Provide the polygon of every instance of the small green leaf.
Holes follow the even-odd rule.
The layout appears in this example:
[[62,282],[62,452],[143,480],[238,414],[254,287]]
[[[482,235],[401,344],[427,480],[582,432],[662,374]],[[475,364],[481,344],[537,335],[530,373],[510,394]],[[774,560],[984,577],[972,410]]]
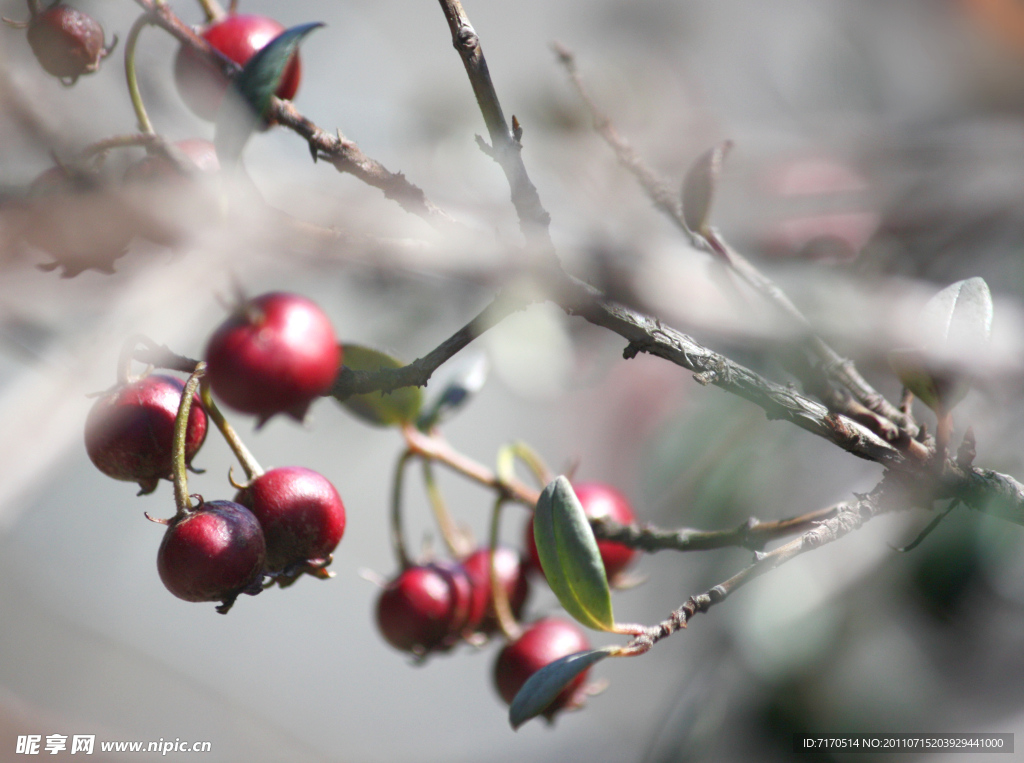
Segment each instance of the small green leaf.
[[602,559],[588,519],[567,478],[560,475],[542,490],[534,515],[534,534],[540,562],[548,582],[564,609],[582,624],[593,629],[606,631],[614,628],[610,591]]
[[246,143],[253,132],[263,119],[286,68],[302,39],[315,29],[325,25],[319,22],[312,22],[287,29],[254,54],[241,71],[234,79],[223,100],[216,121],[214,142],[221,167],[230,167],[236,164]]
[[607,647],[602,649],[583,651],[568,655],[552,662],[535,673],[524,683],[511,704],[509,712],[509,719],[513,729],[518,729],[522,724],[539,715],[552,703],[570,682],[597,662],[609,656],[613,647]]
[[727,140],[703,153],[693,164],[687,173],[682,188],[682,205],[684,220],[688,229],[696,233],[704,233],[708,224],[709,216],[724,158],[733,145],[731,141]]
[[[381,426],[393,426],[415,421],[422,404],[422,390],[417,387],[404,387],[388,393],[376,392],[353,395],[340,403],[356,416],[371,424]],[[360,371],[372,371],[399,368],[406,365],[399,360],[382,352],[366,347],[354,344],[345,344],[343,350],[343,362],[345,367]]]

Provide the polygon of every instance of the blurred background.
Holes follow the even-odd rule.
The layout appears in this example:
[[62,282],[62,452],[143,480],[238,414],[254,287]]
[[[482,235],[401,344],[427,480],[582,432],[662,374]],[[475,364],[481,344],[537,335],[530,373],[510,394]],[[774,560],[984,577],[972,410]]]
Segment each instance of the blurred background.
[[[0,760],[13,759],[18,734],[96,734],[99,740],[211,740],[210,761],[619,761],[784,760],[797,732],[1024,732],[1024,529],[958,509],[913,553],[896,553],[932,518],[920,511],[882,517],[841,542],[798,559],[758,580],[641,659],[605,661],[594,672],[611,683],[585,710],[512,732],[490,676],[498,645],[460,648],[417,667],[379,638],[372,615],[378,589],[358,572],[394,573],[386,521],[391,474],[402,443],[394,431],[368,427],[325,398],[304,426],[277,418],[257,432],[244,416],[230,416],[263,466],[306,465],[333,480],[348,507],[348,530],[332,565],[338,577],[241,599],[227,618],[169,595],[155,572],[162,530],[142,516],[174,513],[169,482],[147,497],[98,473],[86,457],[81,432],[94,393],[111,387],[124,339],[140,332],[182,354],[199,358],[237,282],[250,294],[291,289],[319,302],[343,339],[383,348],[408,361],[427,352],[477,313],[516,264],[520,235],[503,174],[473,141],[485,129],[437,3],[384,0],[327,3],[242,0],[241,11],[272,15],[285,25],[326,21],[305,43],[297,107],[327,131],[336,128],[392,171],[401,171],[473,233],[448,238],[352,177],[311,161],[302,139],[280,128],[254,136],[244,155],[253,189],[232,197],[230,215],[212,214],[206,197],[174,196],[150,208],[112,193],[94,215],[103,229],[140,216],[167,236],[137,236],[109,273],[61,265],[59,254],[25,243],[17,211],[33,178],[96,140],[135,131],[120,49],[70,89],[41,70],[20,30],[0,25]],[[572,49],[596,99],[647,162],[676,185],[696,156],[725,138],[734,140],[712,217],[727,239],[784,286],[822,334],[892,400],[900,395],[884,353],[906,342],[908,319],[933,292],[958,279],[984,276],[996,298],[993,350],[978,356],[979,383],[957,411],[957,435],[973,425],[980,464],[1024,478],[1024,320],[1024,5],[1017,0],[604,0],[506,3],[466,0],[505,110],[524,124],[524,160],[553,219],[552,235],[568,268],[590,280],[626,273],[635,300],[696,339],[784,383],[774,353],[786,340],[758,304],[660,215],[599,138],[549,47],[555,39]],[[875,486],[882,471],[652,358],[622,359],[623,340],[538,303],[477,341],[493,369],[487,386],[443,431],[457,449],[489,465],[502,443],[525,439],[558,470],[578,462],[578,477],[612,483],[630,497],[641,520],[665,527],[727,528],[753,516],[767,521],[820,508]],[[614,595],[617,619],[651,623],[749,563],[748,551],[650,555],[634,567],[646,584]],[[171,75],[177,43],[155,27],[141,33],[137,56],[142,94],[158,132],[171,140],[212,136],[212,127],[185,109]],[[483,539],[491,502],[487,492],[445,473],[441,482],[456,516]],[[194,464],[207,470],[189,484],[208,498],[229,498],[227,447],[212,433]],[[128,0],[76,0],[122,42],[139,9]],[[436,538],[420,487],[409,481],[408,538]],[[141,149],[111,152],[103,173],[117,181]],[[519,545],[527,512],[507,511],[503,537]],[[555,598],[534,585],[530,615],[556,612]],[[189,24],[202,21],[199,4],[174,0],[173,7]],[[34,225],[62,229],[63,213],[38,208]],[[25,2],[3,1],[2,16],[25,20]]]

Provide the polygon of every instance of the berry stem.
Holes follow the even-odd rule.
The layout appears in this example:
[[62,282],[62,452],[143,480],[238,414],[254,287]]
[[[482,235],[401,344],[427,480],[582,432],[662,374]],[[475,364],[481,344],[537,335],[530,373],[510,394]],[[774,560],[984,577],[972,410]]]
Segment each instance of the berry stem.
[[514,641],[521,635],[522,631],[513,614],[506,590],[499,580],[495,564],[495,558],[498,545],[500,518],[501,511],[506,499],[499,496],[493,508],[490,529],[488,571],[495,613],[499,628],[508,641]]
[[200,388],[201,399],[208,414],[212,419],[240,463],[250,482],[258,477],[264,475],[264,471],[220,410],[212,396],[208,380],[204,378]]
[[149,13],[144,13],[134,23],[128,35],[125,45],[125,72],[131,101],[136,114],[140,131],[147,134],[155,134],[155,131],[148,117],[138,85],[135,60],[135,51],[138,37],[143,28],[154,22]]
[[[217,21],[226,16],[226,13],[216,0],[198,0],[199,4],[202,8],[208,23]],[[231,5],[232,12],[234,12],[235,3],[233,1]]]
[[457,559],[464,559],[471,551],[468,541],[459,529],[451,515],[436,480],[431,462],[423,459],[422,466],[424,483],[432,511],[445,544],[450,554]]
[[186,456],[186,444],[189,414],[191,410],[193,397],[206,370],[206,362],[200,362],[186,383],[181,398],[175,423],[173,446],[173,458],[172,465],[174,490],[177,513],[176,517],[181,518],[189,513],[193,508],[188,492]]
[[28,9],[33,17],[44,11],[42,0],[27,0]]
[[542,488],[549,484],[554,478],[554,476],[537,452],[523,441],[516,441],[510,446],[515,457],[522,461],[532,473],[539,484]]
[[935,411],[937,418],[937,424],[935,438],[935,445],[936,451],[935,456],[937,469],[940,474],[944,469],[953,428],[953,418],[952,411],[947,411],[944,406],[940,404],[936,407]]
[[393,549],[400,568],[404,571],[412,565],[404,543],[402,513],[402,488],[405,468],[410,460],[417,455],[412,451],[408,450],[403,453],[398,462],[393,480],[391,514],[391,536]]

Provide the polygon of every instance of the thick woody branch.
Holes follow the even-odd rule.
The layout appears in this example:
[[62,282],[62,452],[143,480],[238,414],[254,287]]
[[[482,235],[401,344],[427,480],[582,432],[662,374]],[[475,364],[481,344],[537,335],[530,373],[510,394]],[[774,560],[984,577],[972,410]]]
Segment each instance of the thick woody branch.
[[694,372],[696,381],[704,385],[712,384],[755,403],[764,409],[769,419],[785,420],[826,439],[859,457],[893,467],[901,467],[908,463],[907,455],[860,424],[846,417],[829,411],[825,406],[802,395],[794,389],[775,383],[699,344],[690,337],[662,323],[657,319],[604,299],[591,288],[574,279],[565,278],[563,291],[555,298],[564,310],[617,333],[629,342],[623,354],[628,360],[641,351],[663,358]]
[[523,233],[527,241],[550,253],[554,250],[549,234],[550,216],[542,204],[536,188],[530,179],[521,156],[520,129],[514,117],[512,129],[507,123],[491,78],[480,40],[459,0],[439,0],[451,32],[453,45],[461,57],[492,142],[488,152],[501,167],[509,183],[512,202],[517,212]]

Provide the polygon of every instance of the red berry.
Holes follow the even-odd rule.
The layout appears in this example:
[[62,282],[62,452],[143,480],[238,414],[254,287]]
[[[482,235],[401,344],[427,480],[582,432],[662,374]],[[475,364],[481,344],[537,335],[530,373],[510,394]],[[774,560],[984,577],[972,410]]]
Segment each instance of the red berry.
[[158,572],[166,588],[178,598],[192,602],[222,601],[218,611],[226,612],[240,593],[256,594],[260,592],[265,561],[265,542],[261,527],[255,516],[245,507],[229,501],[213,501],[203,503],[182,518],[171,519],[158,552]]
[[214,392],[228,405],[242,412],[256,414],[262,422],[277,413],[286,413],[301,421],[313,400],[328,391],[338,371],[343,356],[327,316],[311,301],[293,294],[276,292],[260,296],[243,305],[219,327],[209,341],[206,352],[207,376]]
[[[517,640],[505,646],[498,656],[494,670],[494,680],[499,693],[506,703],[510,704],[528,678],[545,666],[558,659],[591,648],[589,642],[581,629],[573,623],[558,618],[545,618],[530,625]],[[589,669],[575,677],[555,699],[543,715],[550,720],[560,709],[576,707],[582,704],[582,691]]]
[[[208,121],[214,121],[229,83],[219,69],[190,47],[182,45],[179,49],[175,62],[175,79],[178,90],[186,104],[197,116]],[[286,29],[276,21],[260,15],[231,15],[203,29],[200,34],[210,45],[242,67],[253,55]],[[300,58],[295,54],[284,73],[276,94],[280,98],[288,100],[293,98],[298,88],[301,76]]]
[[[470,581],[472,592],[472,596],[467,626],[471,630],[491,634],[499,628],[494,611],[490,573],[490,548],[483,548],[476,551],[465,560],[462,565]],[[495,554],[495,568],[499,582],[505,591],[514,617],[519,617],[529,592],[529,585],[525,568],[518,553],[508,547],[497,547]]]
[[[586,514],[589,518],[607,518],[620,524],[628,525],[634,523],[635,516],[627,499],[616,489],[608,485],[600,483],[584,483],[572,486]],[[608,541],[598,541],[598,546],[605,568],[607,577],[611,582],[624,571],[636,554],[636,550],[622,544]],[[531,566],[536,570],[542,571],[533,532],[532,522],[527,525],[526,544]]]
[[471,596],[469,580],[461,568],[447,563],[409,567],[385,587],[378,600],[376,613],[378,626],[385,639],[395,648],[422,656],[430,652],[451,648],[459,639],[466,625]]
[[[179,379],[161,375],[148,375],[137,381],[116,388],[95,401],[86,421],[85,442],[90,459],[105,474],[116,479],[138,482],[144,494],[155,490],[159,479],[172,479],[172,450],[174,426],[184,385]],[[208,420],[198,397],[194,395],[186,432],[186,463],[190,462],[205,440]]]
[[32,17],[28,24],[27,39],[39,62],[48,73],[60,78],[67,84],[72,84],[81,75],[97,71],[101,60],[111,52],[104,45],[104,33],[101,25],[88,15],[80,11],[58,3]]
[[165,156],[158,153],[150,154],[129,166],[125,172],[124,178],[125,182],[142,182],[179,180],[186,177],[183,171],[215,173],[220,169],[219,161],[213,143],[204,139],[193,138],[181,140],[171,144],[181,162],[181,168]]
[[269,572],[281,572],[298,565],[327,566],[330,556],[342,538],[346,524],[345,508],[337,491],[329,481],[317,472],[301,467],[285,467],[271,470],[258,477],[236,495],[235,501],[249,508],[258,519],[263,529],[267,548],[267,567]]

